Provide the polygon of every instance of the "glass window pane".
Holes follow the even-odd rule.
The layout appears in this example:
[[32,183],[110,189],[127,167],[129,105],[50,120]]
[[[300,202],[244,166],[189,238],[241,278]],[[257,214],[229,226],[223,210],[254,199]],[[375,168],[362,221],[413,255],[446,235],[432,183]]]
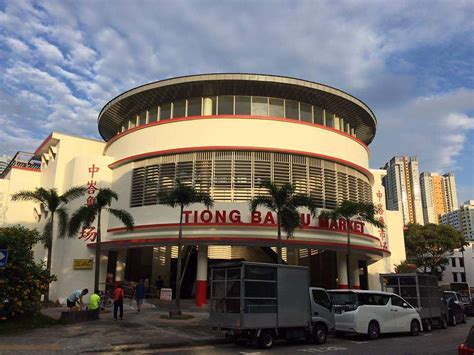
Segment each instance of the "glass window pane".
[[200,97],[198,98],[193,98],[188,100],[188,103],[187,116],[200,116],[201,114],[202,98]]
[[268,98],[264,97],[252,97],[252,115],[259,116],[268,116]]
[[324,114],[323,109],[320,108],[315,106],[314,109],[314,123],[322,125],[324,125]]
[[136,127],[136,116],[133,116],[130,120],[129,128],[132,128]]
[[334,114],[326,110],[325,112],[326,122],[326,126],[329,127],[334,128]]
[[312,106],[307,104],[300,103],[300,115],[301,121],[310,122],[312,123],[313,118],[312,115]]
[[173,103],[173,118],[178,118],[185,117],[186,100],[181,100]]
[[139,118],[139,125],[143,125],[146,124],[146,111],[142,111],[141,113],[140,111]]
[[299,120],[298,107],[298,102],[294,101],[290,101],[286,100],[285,103],[285,116],[286,118],[295,119]]
[[235,114],[238,115],[250,115],[251,113],[251,97],[249,96],[236,96],[235,99]]
[[273,117],[284,117],[284,100],[280,99],[269,98],[269,115]]
[[233,115],[233,101],[234,97],[232,96],[219,96],[218,99],[218,115],[228,114]]
[[167,120],[171,118],[171,103],[167,103],[167,104],[162,105],[160,111],[160,120]]
[[148,111],[148,121],[149,123],[156,122],[157,120],[157,109],[156,107]]

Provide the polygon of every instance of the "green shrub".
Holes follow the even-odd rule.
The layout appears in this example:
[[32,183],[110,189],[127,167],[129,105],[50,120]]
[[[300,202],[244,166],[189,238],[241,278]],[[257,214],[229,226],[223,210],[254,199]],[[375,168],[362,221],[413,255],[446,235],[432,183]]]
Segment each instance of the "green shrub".
[[50,275],[44,264],[35,262],[32,247],[40,240],[40,236],[38,232],[21,226],[13,226],[0,228],[0,249],[7,249],[9,254],[7,268],[0,272],[0,319],[8,319],[25,316],[29,316],[37,313],[40,309],[40,304],[41,296],[47,289],[48,284],[56,280],[55,275]]

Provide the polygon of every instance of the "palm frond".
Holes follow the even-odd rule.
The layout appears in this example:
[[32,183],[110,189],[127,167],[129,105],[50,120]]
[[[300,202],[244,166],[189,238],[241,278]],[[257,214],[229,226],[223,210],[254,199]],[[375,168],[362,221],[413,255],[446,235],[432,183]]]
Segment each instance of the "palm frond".
[[251,211],[254,212],[256,211],[257,207],[262,206],[267,208],[272,211],[276,211],[276,207],[273,200],[270,196],[255,196],[250,202],[249,206]]
[[280,213],[280,220],[282,229],[284,230],[287,235],[288,240],[289,239],[293,238],[295,229],[301,227],[301,219],[300,215],[296,209],[289,207],[291,208],[284,208]]
[[42,236],[41,234],[40,240],[44,247],[47,248],[51,247],[52,245],[52,221],[51,216],[47,221],[44,226]]
[[194,203],[201,203],[205,205],[208,209],[213,207],[214,203],[213,199],[207,193],[197,192],[196,194]]
[[113,200],[117,201],[118,200],[118,196],[116,192],[115,192],[109,188],[100,188],[96,196],[96,204],[97,204],[99,208],[103,208],[107,206],[111,206]]
[[63,208],[58,208],[55,213],[56,213],[58,217],[59,233],[58,237],[60,238],[64,238],[66,236],[68,224],[68,212],[66,208],[62,207]]
[[128,212],[124,210],[108,208],[107,211],[108,211],[125,225],[129,231],[133,230],[134,224],[134,220],[132,215]]
[[317,207],[315,203],[309,196],[300,194],[296,194],[291,197],[290,204],[292,205],[296,208],[301,207],[305,207],[309,209],[313,217],[314,216],[315,216]]
[[46,201],[44,200],[42,195],[38,193],[38,189],[37,189],[33,191],[28,191],[26,190],[18,192],[12,195],[12,201],[32,201],[40,203],[45,203]]
[[68,231],[68,237],[74,237],[78,233],[81,226],[85,227],[89,227],[97,215],[98,211],[97,206],[87,207],[89,206],[82,206],[73,213],[69,222]]
[[59,197],[62,202],[67,204],[68,203],[72,200],[73,200],[84,195],[87,191],[86,187],[81,186],[77,186],[69,189],[63,194]]

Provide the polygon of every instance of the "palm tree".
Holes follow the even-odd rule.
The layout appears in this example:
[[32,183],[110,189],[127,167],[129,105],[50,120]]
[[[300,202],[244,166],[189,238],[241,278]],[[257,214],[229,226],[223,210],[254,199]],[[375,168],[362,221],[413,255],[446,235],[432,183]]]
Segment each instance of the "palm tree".
[[375,218],[376,208],[373,203],[355,202],[346,200],[341,203],[339,207],[331,211],[323,211],[319,216],[322,218],[336,220],[343,218],[346,222],[347,234],[347,244],[346,265],[347,279],[349,289],[353,288],[353,282],[350,271],[351,251],[351,231],[350,224],[351,220],[355,220],[369,223],[378,228],[384,228],[384,224]]
[[100,270],[101,242],[101,217],[102,211],[106,211],[110,213],[122,222],[126,226],[127,230],[132,230],[134,226],[134,221],[132,215],[128,212],[124,210],[111,208],[113,200],[118,201],[118,194],[108,188],[101,188],[98,192],[94,203],[87,206],[82,206],[73,213],[69,223],[68,233],[71,238],[78,233],[81,226],[87,228],[88,228],[97,217],[96,253],[95,258],[95,268],[94,289],[98,289],[99,284]]
[[[66,233],[68,218],[67,210],[65,206],[72,200],[78,198],[86,193],[86,187],[72,187],[60,196],[55,188],[50,189],[38,188],[32,191],[21,191],[12,195],[12,201],[31,201],[39,203],[46,208],[49,217],[45,223],[41,239],[44,246],[47,250],[47,269],[49,273],[51,273],[52,251],[53,239],[55,216],[58,215],[59,237],[64,237]],[[49,301],[49,284],[43,300]]]
[[314,217],[316,209],[316,207],[312,199],[308,196],[300,194],[295,194],[295,188],[292,184],[287,183],[279,187],[270,180],[264,180],[260,186],[268,190],[269,195],[262,195],[254,197],[250,202],[250,211],[255,212],[258,206],[262,206],[277,214],[277,240],[278,264],[282,264],[282,250],[281,229],[283,228],[289,238],[293,236],[293,232],[297,227],[301,226],[300,217],[297,209],[301,207],[305,207],[309,209]]
[[160,204],[168,205],[173,208],[179,206],[180,210],[179,230],[178,237],[178,254],[176,280],[176,295],[175,299],[176,305],[176,314],[181,315],[180,300],[181,287],[183,279],[181,263],[182,263],[182,238],[183,216],[184,208],[191,204],[198,203],[204,204],[207,208],[211,208],[213,205],[213,199],[206,193],[199,192],[192,186],[184,184],[178,179],[175,182],[175,186],[170,192],[160,192],[159,199]]

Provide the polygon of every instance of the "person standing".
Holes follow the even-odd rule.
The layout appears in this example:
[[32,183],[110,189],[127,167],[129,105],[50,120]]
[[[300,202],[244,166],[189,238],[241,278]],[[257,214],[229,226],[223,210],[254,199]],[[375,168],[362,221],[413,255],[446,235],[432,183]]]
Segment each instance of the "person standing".
[[142,279],[140,279],[139,283],[136,285],[135,290],[135,297],[137,305],[137,314],[140,313],[141,309],[141,306],[143,302],[143,300],[145,296],[145,287],[144,280]]
[[123,306],[125,294],[124,290],[119,282],[117,284],[114,290],[114,319],[117,320],[117,315],[119,309],[120,311],[120,320],[123,320]]
[[79,289],[73,292],[67,299],[67,306],[69,307],[70,311],[74,311],[73,310],[76,305],[76,303],[78,303],[82,311],[83,303],[83,296],[87,294],[88,293],[88,289],[87,288],[83,290]]
[[92,294],[90,298],[89,307],[88,305],[89,310],[97,312],[96,313],[98,319],[99,314],[99,310],[101,299],[99,290],[95,290],[93,294]]
[[162,275],[158,275],[158,276],[155,282],[155,286],[157,294],[157,297],[160,298],[160,295],[161,289],[165,287],[164,285],[164,281],[161,276]]

